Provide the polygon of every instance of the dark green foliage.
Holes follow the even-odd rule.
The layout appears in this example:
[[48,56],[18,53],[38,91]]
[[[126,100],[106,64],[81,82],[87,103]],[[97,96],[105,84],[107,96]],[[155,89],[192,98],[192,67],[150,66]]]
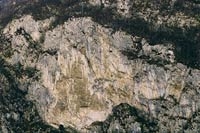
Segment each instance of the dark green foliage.
[[133,131],[134,129],[127,126],[127,125],[131,125],[135,123],[140,123],[140,126],[142,133],[156,132],[160,129],[159,128],[157,124],[157,120],[155,119],[149,114],[130,105],[126,103],[121,103],[113,108],[111,116],[110,114],[107,119],[103,122],[96,122],[91,125],[93,127],[99,127],[97,128],[101,131],[99,132],[107,133],[109,130],[109,128],[113,122],[115,122],[119,123],[119,124],[122,129],[120,130],[124,130],[127,132]]
[[[199,68],[200,64],[199,57],[200,52],[198,51],[200,42],[198,38],[200,38],[198,34],[200,30],[200,27],[193,27],[182,29],[175,26],[171,27],[165,25],[161,25],[160,27],[155,29],[153,23],[144,20],[134,14],[134,17],[130,18],[125,18],[118,14],[115,8],[107,8],[100,6],[93,6],[88,4],[87,2],[76,0],[73,1],[69,0],[56,1],[52,0],[46,1],[47,0],[42,0],[34,4],[30,4],[20,9],[20,12],[15,14],[32,14],[35,19],[39,19],[42,20],[55,15],[56,19],[52,24],[51,28],[53,28],[60,24],[61,24],[68,20],[69,18],[74,17],[89,16],[93,18],[93,20],[107,27],[111,27],[115,30],[122,30],[127,32],[127,33],[139,36],[144,37],[149,40],[152,45],[165,42],[169,42],[174,44],[175,48],[176,60],[189,66],[190,67]],[[133,4],[132,7],[133,12],[137,12],[143,9],[144,7],[159,10],[161,14],[174,14],[177,12],[182,12],[187,15],[194,16],[198,19],[199,9],[196,5],[199,1],[194,1],[190,2],[178,0],[175,4],[173,8],[170,5],[170,0],[160,1],[155,0],[151,1],[142,1],[138,4]],[[31,46],[36,47],[39,45],[31,45]],[[116,2],[115,0],[111,3]],[[184,6],[187,4],[189,6]]]
[[[12,117],[5,118],[4,123],[8,128],[7,129],[10,133],[11,131],[14,132],[37,132],[41,133],[45,132],[49,133],[52,132],[58,132],[60,131],[46,124],[40,117],[33,103],[29,101],[27,101],[25,97],[25,93],[16,88],[12,87],[6,91],[4,90],[2,94],[1,93],[0,110],[0,116],[8,114],[13,112],[19,117],[16,119]],[[1,128],[0,130],[1,132]]]
[[43,32],[42,31],[41,36],[39,41],[41,44],[44,43],[45,39],[45,33]]
[[38,71],[36,68],[28,67],[26,68],[25,69],[25,74],[30,78],[34,76]]
[[[180,28],[177,26],[171,26],[163,25],[156,27],[152,22],[148,22],[138,16],[134,14],[132,18],[125,18],[116,12],[116,9],[111,7],[93,6],[86,2],[82,1],[75,0],[75,1],[68,0],[60,2],[61,1],[53,1],[41,1],[35,4],[29,5],[22,9],[20,13],[27,14],[31,13],[35,19],[45,19],[55,15],[56,19],[52,24],[50,28],[54,28],[58,25],[62,24],[70,18],[73,17],[77,17],[88,16],[92,17],[94,21],[98,22],[98,23],[111,28],[115,31],[120,30],[127,32],[128,34],[135,35],[146,38],[150,43],[151,45],[160,44],[168,42],[173,44],[175,48],[175,54],[177,62],[181,62],[189,67],[196,68],[200,68],[200,58],[199,60],[200,52],[198,49],[200,49],[200,44],[199,35],[200,27],[196,26],[197,27],[190,27]],[[155,1],[141,1],[140,5],[132,5],[133,12],[137,12],[141,10],[146,6],[146,7],[159,10],[161,14],[165,15],[168,14],[174,14],[177,12],[182,12],[187,15],[193,16],[198,18],[199,10],[194,9],[196,8],[193,3],[197,3],[197,1],[191,2],[188,5],[187,1],[182,3],[183,7],[177,7],[176,5],[172,8],[169,0],[163,1],[162,2],[154,0]],[[39,45],[29,45],[32,47],[36,47]],[[188,7],[185,6],[187,3]]]
[[[16,64],[9,64],[5,59],[9,57],[7,54],[7,52],[13,53],[10,40],[1,34],[0,39],[0,95],[0,116],[1,120],[0,125],[0,132],[2,132],[3,131],[1,123],[2,125],[3,123],[5,127],[8,132],[21,133],[31,133],[35,132],[40,133],[66,133],[70,132],[71,133],[76,131],[76,130],[70,127],[59,129],[57,129],[51,126],[44,122],[37,111],[36,107],[33,102],[27,100],[26,97],[27,91],[26,89],[22,91],[18,87],[20,80],[24,78],[24,77],[28,79],[39,80],[40,78],[40,72],[34,67],[24,67],[20,62]],[[17,30],[16,34],[19,34],[24,36],[29,43],[29,50],[31,50],[30,54],[35,54],[39,52],[41,52],[41,48],[39,44],[33,40],[29,34],[22,28],[21,28]]]
[[5,57],[8,58],[6,57],[11,57],[13,55],[13,51],[11,45],[11,40],[7,37],[5,37],[5,36],[0,29],[0,54]]
[[40,1],[32,5],[28,5],[22,10],[23,14],[32,14],[34,18],[34,19],[38,20],[42,20],[48,18],[52,16],[58,17],[69,14],[69,12],[67,12],[67,8],[71,8],[76,4],[79,2],[81,2],[81,0],[61,0],[63,1],[59,0],[58,1],[52,0],[40,0]]
[[16,63],[18,64],[13,65],[13,69],[15,72],[17,77],[22,78],[22,77],[24,74],[24,66],[20,63]]
[[[6,127],[7,132],[11,132],[18,133],[16,132],[27,133],[37,132],[40,133],[63,133],[74,132],[73,128],[64,128],[63,126],[62,130],[54,128],[50,126],[43,121],[39,115],[35,106],[32,102],[27,100],[26,97],[27,92],[23,91],[18,88],[18,79],[22,77],[27,75],[30,78],[34,76],[37,72],[38,71],[34,68],[28,67],[24,69],[23,65],[19,63],[14,65],[13,65],[8,64],[0,55],[0,81],[1,83],[0,88],[1,86],[0,93],[1,93],[0,98],[0,117],[3,118],[3,123]],[[0,126],[0,132],[2,132],[3,128],[2,130]]]

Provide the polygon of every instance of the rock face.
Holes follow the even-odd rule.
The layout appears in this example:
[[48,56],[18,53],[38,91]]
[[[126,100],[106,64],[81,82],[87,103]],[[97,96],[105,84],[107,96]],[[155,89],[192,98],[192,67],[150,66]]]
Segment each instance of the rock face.
[[[182,39],[196,47],[199,45],[198,34],[199,21],[192,16],[188,16],[183,12],[179,12],[182,16],[177,12],[171,16],[163,15],[158,2],[158,9],[150,3],[143,3],[132,2],[128,0],[122,1],[91,1],[87,2],[74,2],[64,1],[57,3],[60,8],[56,11],[52,9],[52,3],[46,3],[48,10],[53,14],[57,14],[67,10],[69,14],[75,12],[73,17],[65,20],[64,18],[66,14],[58,16],[52,15],[44,19],[36,20],[34,13],[31,15],[24,15],[12,20],[2,30],[2,35],[9,45],[9,57],[5,51],[1,53],[4,60],[11,66],[21,66],[17,68],[22,70],[16,78],[18,90],[26,93],[26,100],[32,101],[36,106],[38,113],[45,122],[57,128],[72,127],[82,132],[187,132],[199,132],[199,115],[200,103],[199,98],[200,78],[200,71],[198,67],[198,58],[194,58],[195,63],[191,65],[188,55],[183,55],[188,59],[182,60],[183,49],[178,39]],[[174,39],[169,38],[174,31],[171,33],[160,31],[158,27],[167,26],[162,29],[168,31],[174,23],[180,24],[175,28],[184,29],[186,25],[188,28],[195,27],[195,33],[191,33],[194,37],[190,40],[184,39],[186,30],[183,36],[175,35]],[[134,6],[144,4],[138,10],[138,16],[144,20],[144,28],[136,27],[134,17]],[[98,10],[92,9],[98,7],[107,20],[102,20],[104,24],[89,12],[100,14]],[[150,26],[154,31],[148,29],[148,33],[156,33],[157,38],[152,35],[146,33],[146,21],[154,24]],[[178,1],[170,1],[168,5],[167,9],[173,8]],[[189,7],[197,6],[193,3],[188,3]],[[153,12],[152,18],[147,15],[148,12]],[[81,7],[81,11],[72,11],[79,7]],[[6,132],[4,127],[1,123],[2,132]],[[111,21],[114,26],[112,27],[107,21]],[[111,10],[110,14],[105,13],[106,10]],[[178,15],[178,20],[172,19]],[[123,27],[118,30],[120,23]],[[199,51],[195,51],[195,55],[198,55]],[[157,35],[162,33],[164,37]],[[164,22],[166,16],[169,18]],[[120,19],[115,18],[120,15]],[[5,41],[0,42],[5,45]],[[126,28],[127,25],[131,27]]]

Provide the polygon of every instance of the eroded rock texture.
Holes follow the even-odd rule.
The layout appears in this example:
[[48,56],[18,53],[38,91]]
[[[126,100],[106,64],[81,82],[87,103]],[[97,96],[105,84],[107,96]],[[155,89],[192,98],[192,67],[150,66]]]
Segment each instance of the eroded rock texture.
[[[200,105],[199,89],[200,85],[199,54],[199,17],[198,13],[199,3],[186,1],[164,1],[163,3],[159,1],[131,1],[127,0],[123,1],[118,0],[108,1],[66,1],[34,1],[26,6],[16,3],[21,9],[12,21],[2,21],[1,40],[2,47],[1,53],[2,63],[8,65],[2,65],[0,71],[2,76],[2,94],[8,95],[12,96],[11,90],[20,95],[24,101],[16,101],[18,105],[21,103],[28,104],[24,109],[15,112],[28,112],[20,114],[13,112],[13,108],[19,108],[11,103],[11,108],[7,108],[7,113],[1,112],[2,121],[6,121],[0,124],[2,132],[6,132],[11,131],[16,132],[15,128],[9,130],[9,118],[16,119],[16,121],[22,121],[28,119],[27,124],[37,120],[26,115],[31,113],[28,109],[32,108],[36,113],[32,116],[37,116],[40,122],[54,126],[42,128],[38,132],[87,132],[191,132],[199,132],[199,111]],[[21,132],[32,132],[37,130],[26,128]],[[1,109],[8,106],[2,103],[7,99],[2,98]],[[20,96],[15,96],[17,100]],[[186,9],[190,11],[185,12]],[[5,79],[8,83],[4,82]]]

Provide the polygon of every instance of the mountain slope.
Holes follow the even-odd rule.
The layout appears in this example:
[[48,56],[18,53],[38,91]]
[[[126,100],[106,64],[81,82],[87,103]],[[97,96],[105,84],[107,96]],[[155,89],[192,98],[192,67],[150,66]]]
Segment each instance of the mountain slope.
[[[1,52],[2,64],[6,64],[1,66],[2,84],[2,94],[4,94],[1,105],[2,110],[8,108],[6,112],[1,111],[1,116],[4,122],[1,123],[1,130],[4,132],[11,130],[17,132],[17,122],[26,123],[30,126],[19,129],[23,132],[46,132],[65,132],[59,130],[66,130],[66,132],[75,132],[74,128],[81,132],[184,132],[199,132],[199,78],[200,74],[199,65],[199,46],[200,42],[199,37],[200,26],[199,19],[199,5],[198,1],[172,1],[168,0],[162,1],[155,0],[151,1],[131,1],[127,0],[123,1],[118,0],[98,1],[78,1],[64,0],[56,2],[52,0],[42,0],[40,1],[32,1],[21,3],[16,1],[13,11],[1,15]],[[29,129],[28,127],[33,125],[37,126],[40,125],[41,130]],[[22,101],[18,100],[13,102],[10,97],[17,99],[22,96]],[[11,111],[19,107],[22,102],[22,110]],[[16,119],[14,125],[10,124],[11,118]],[[37,116],[38,121],[32,125],[32,121],[37,121],[33,116]],[[33,108],[33,113],[28,109]],[[43,126],[39,123],[45,123]]]

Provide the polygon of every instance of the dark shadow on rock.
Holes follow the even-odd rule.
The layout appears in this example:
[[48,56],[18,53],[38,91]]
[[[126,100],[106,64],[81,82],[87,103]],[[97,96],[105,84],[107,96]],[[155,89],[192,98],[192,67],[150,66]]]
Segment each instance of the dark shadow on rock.
[[94,130],[98,130],[105,133],[108,132],[131,132],[140,132],[144,133],[155,132],[159,130],[158,124],[156,119],[154,118],[149,114],[141,110],[137,109],[137,108],[126,103],[121,103],[113,108],[112,113],[108,116],[106,120],[102,122],[96,122],[92,123],[89,129],[89,130],[93,131]]

